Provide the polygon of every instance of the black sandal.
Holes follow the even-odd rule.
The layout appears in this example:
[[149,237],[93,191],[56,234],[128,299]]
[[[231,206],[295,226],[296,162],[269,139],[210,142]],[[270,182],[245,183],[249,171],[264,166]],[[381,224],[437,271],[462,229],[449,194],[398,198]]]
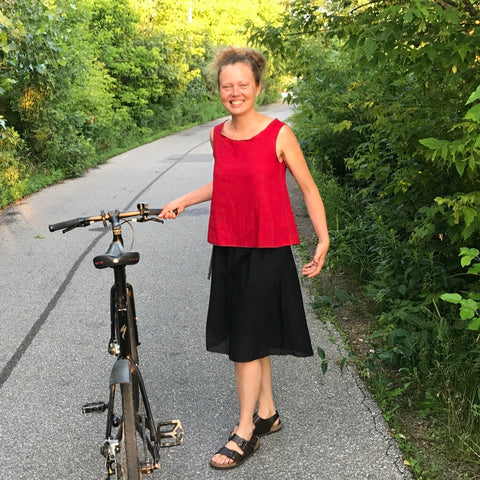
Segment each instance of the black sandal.
[[[280,431],[282,428],[282,424],[279,418],[278,410],[272,417],[266,419],[260,418],[256,412],[253,417],[254,429],[254,433],[257,437],[261,437],[267,435]],[[238,424],[230,433],[229,440],[232,440],[232,438],[235,434],[235,428],[238,428]],[[278,418],[279,421],[278,424],[274,425]]]
[[215,469],[222,470],[226,470],[235,468],[239,466],[257,450],[259,446],[259,440],[256,435],[252,435],[252,438],[248,441],[235,434],[233,434],[229,439],[237,444],[243,452],[243,454],[241,454],[236,451],[230,449],[225,446],[216,452],[216,454],[221,454],[233,460],[233,463],[219,464],[210,460],[210,466]]
[[[276,413],[271,417],[267,419],[263,419],[256,414],[254,416],[253,422],[255,425],[254,434],[259,437],[277,432],[282,429],[282,424],[279,419],[279,415],[277,410]],[[278,418],[279,421],[278,424],[275,424]]]

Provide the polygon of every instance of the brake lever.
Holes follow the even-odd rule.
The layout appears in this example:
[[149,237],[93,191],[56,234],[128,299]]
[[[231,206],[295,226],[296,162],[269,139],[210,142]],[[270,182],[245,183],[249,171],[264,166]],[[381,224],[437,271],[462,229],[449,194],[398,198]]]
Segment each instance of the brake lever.
[[157,217],[150,217],[146,218],[142,217],[139,217],[134,219],[134,221],[138,223],[144,223],[148,221],[155,221],[160,223],[164,223],[164,220]]

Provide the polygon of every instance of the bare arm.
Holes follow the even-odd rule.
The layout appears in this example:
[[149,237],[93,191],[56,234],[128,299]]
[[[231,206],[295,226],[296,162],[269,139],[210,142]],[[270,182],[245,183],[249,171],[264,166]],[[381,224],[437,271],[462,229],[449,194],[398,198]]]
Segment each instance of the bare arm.
[[212,188],[213,182],[211,182],[199,188],[173,200],[164,205],[162,211],[159,216],[161,218],[170,219],[174,219],[188,207],[200,203],[211,200],[212,196]]
[[318,238],[318,242],[314,256],[312,261],[303,266],[302,273],[310,278],[318,274],[323,266],[330,242],[324,205],[317,187],[313,179],[297,140],[289,126],[285,125],[280,131],[277,142],[277,154],[280,160],[285,162],[294,177],[302,192],[306,207],[315,232]]

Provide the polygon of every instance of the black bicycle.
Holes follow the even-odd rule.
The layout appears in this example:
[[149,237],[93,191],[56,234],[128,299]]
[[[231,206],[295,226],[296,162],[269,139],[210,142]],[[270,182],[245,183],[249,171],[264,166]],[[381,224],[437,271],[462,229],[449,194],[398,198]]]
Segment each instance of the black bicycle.
[[133,289],[126,279],[126,267],[139,262],[139,252],[125,250],[122,234],[122,224],[129,223],[133,230],[132,222],[156,221],[162,223],[158,216],[162,209],[149,209],[147,204],[137,204],[137,211],[102,211],[99,216],[82,217],[49,225],[50,232],[61,230],[65,233],[77,227],[85,227],[100,221],[106,227],[110,222],[113,233],[113,239],[106,253],[93,258],[94,266],[99,269],[112,268],[114,272],[114,282],[110,294],[111,334],[107,353],[116,357],[110,376],[109,398],[108,403],[100,402],[89,403],[83,406],[83,413],[102,412],[107,411],[106,433],[101,452],[105,459],[108,477],[114,476],[117,480],[139,480],[160,467],[160,448],[178,445],[183,441],[183,429],[179,420],[174,420],[155,424],[140,370],[137,348],[140,344],[138,332]]

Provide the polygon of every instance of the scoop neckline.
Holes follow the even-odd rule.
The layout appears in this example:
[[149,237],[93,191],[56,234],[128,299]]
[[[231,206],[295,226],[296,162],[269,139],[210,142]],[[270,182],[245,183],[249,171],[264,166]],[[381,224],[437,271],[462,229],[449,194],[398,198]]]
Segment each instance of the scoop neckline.
[[279,120],[275,118],[273,118],[264,128],[257,133],[251,137],[243,139],[235,139],[225,135],[223,129],[228,120],[227,120],[221,124],[220,135],[229,140],[232,141],[236,142],[249,141],[254,139],[260,135],[264,132],[277,121]]

